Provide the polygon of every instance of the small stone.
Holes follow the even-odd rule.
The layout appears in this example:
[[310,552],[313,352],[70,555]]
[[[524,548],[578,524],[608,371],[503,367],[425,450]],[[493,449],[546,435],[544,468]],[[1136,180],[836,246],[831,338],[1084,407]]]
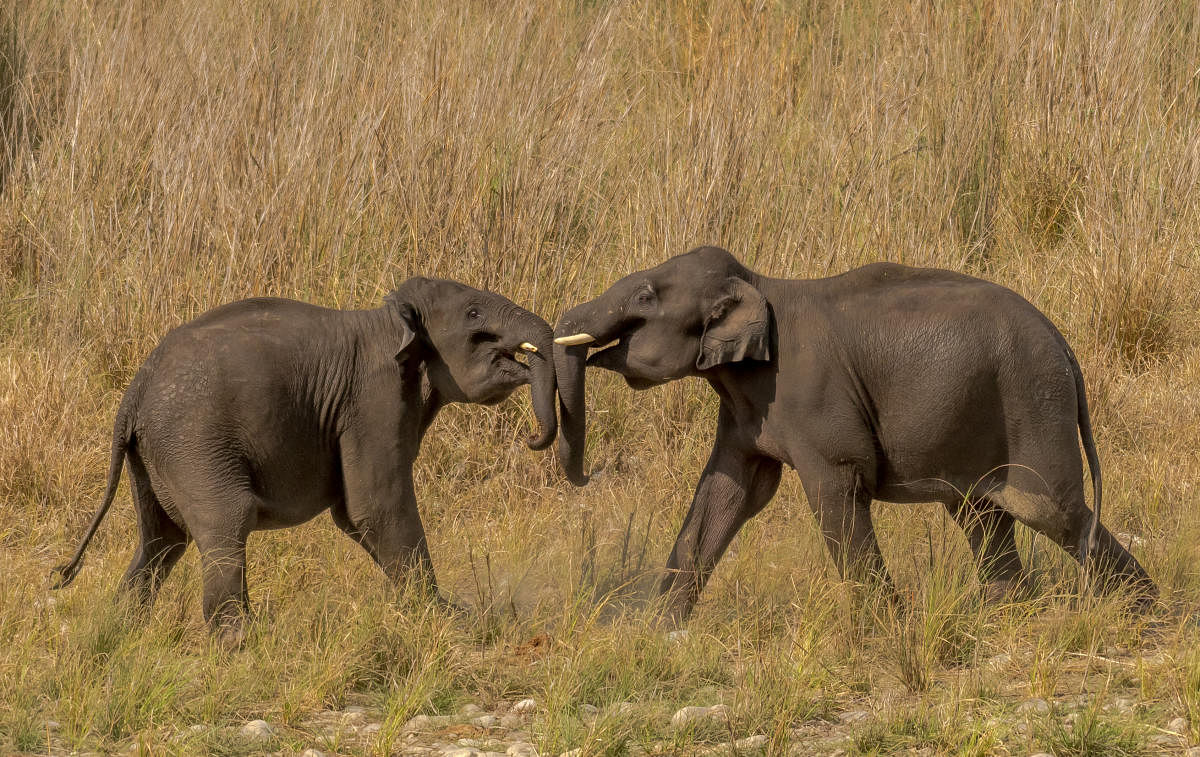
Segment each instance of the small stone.
[[510,714],[503,715],[500,719],[500,726],[510,730],[514,730],[523,727],[524,722],[520,715]]
[[668,632],[665,636],[665,640],[669,643],[677,644],[686,640],[689,635],[687,629],[679,629]]
[[265,720],[257,719],[248,722],[239,731],[240,735],[244,737],[256,740],[266,740],[271,738],[275,734],[272,728]]
[[578,748],[562,753],[558,757],[579,757],[582,753],[582,748]]
[[353,726],[357,726],[366,723],[366,714],[360,710],[358,711],[352,711],[348,708],[344,712],[341,718],[343,724]]
[[599,716],[600,712],[599,708],[593,705],[584,703],[579,705],[578,710],[580,718],[586,723],[594,720]]
[[465,747],[477,749],[483,746],[479,740],[467,738],[462,738],[457,741],[456,744],[461,747]]
[[476,757],[480,754],[476,749],[472,748],[450,747],[441,753],[447,757]]
[[361,728],[360,733],[365,736],[373,736],[381,732],[382,727],[380,723],[370,723]]
[[46,720],[44,723],[44,728],[49,731],[53,732],[61,729],[61,725],[58,721],[50,720]]
[[344,712],[348,714],[367,714],[367,708],[362,706],[351,705],[344,708]]
[[1023,702],[1017,707],[1017,711],[1023,713],[1031,713],[1044,714],[1050,712],[1050,705],[1045,699],[1037,698],[1031,698]]
[[1010,664],[1012,660],[1012,656],[1007,653],[1000,653],[986,660],[984,666],[990,669],[995,670],[1003,668]]
[[429,716],[425,715],[417,715],[407,721],[401,729],[403,733],[413,733],[425,731],[431,729],[431,724]]
[[326,757],[325,753],[322,752],[314,748],[309,748],[301,752],[299,757]]
[[1167,730],[1182,735],[1186,735],[1189,725],[1188,720],[1183,717],[1176,717],[1167,724]]
[[478,715],[483,712],[482,708],[477,705],[472,703],[469,703],[462,706],[459,711],[459,714],[470,717]]
[[867,720],[871,717],[871,713],[866,710],[853,710],[840,713],[837,718],[842,722],[849,724],[857,723]]
[[637,710],[637,706],[633,703],[624,701],[613,704],[609,708],[611,711],[620,716],[632,716]]
[[201,724],[194,724],[190,726],[188,730],[194,733],[198,733],[206,731],[208,728],[208,726]]
[[699,720],[708,718],[724,720],[728,720],[728,707],[722,704],[707,706],[687,706],[677,711],[672,717],[671,722],[674,727],[679,728]]
[[512,712],[515,714],[529,714],[535,712],[538,706],[536,700],[530,698],[526,698],[515,703],[512,708]]
[[500,719],[494,715],[489,714],[486,714],[473,718],[469,721],[471,725],[480,728],[492,728],[499,724]]
[[766,735],[758,734],[740,739],[734,742],[735,749],[739,751],[744,750],[755,750],[763,748],[768,743],[769,739]]
[[1054,755],[1047,753],[1035,753],[1030,755],[1030,757],[1054,757]]
[[509,757],[538,757],[537,749],[531,744],[527,742],[515,742],[508,747],[506,754]]

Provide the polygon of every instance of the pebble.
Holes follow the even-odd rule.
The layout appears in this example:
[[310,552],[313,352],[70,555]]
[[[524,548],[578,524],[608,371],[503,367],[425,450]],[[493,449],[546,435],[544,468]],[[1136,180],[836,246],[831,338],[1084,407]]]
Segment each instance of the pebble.
[[561,753],[558,757],[579,757],[582,753],[582,748],[577,748],[575,749]]
[[1183,717],[1176,717],[1167,724],[1167,730],[1171,731],[1177,734],[1186,735],[1189,724],[1187,719]]
[[687,706],[677,711],[671,718],[672,725],[677,728],[682,727],[696,721],[710,718],[724,720],[729,720],[728,706],[721,704],[710,706]]
[[590,722],[595,720],[599,716],[600,712],[599,708],[593,705],[584,703],[579,705],[578,710],[580,718],[585,722]]
[[1045,699],[1037,698],[1031,698],[1023,702],[1017,707],[1017,711],[1023,713],[1035,713],[1044,714],[1050,712],[1050,705]]
[[452,747],[444,751],[441,753],[447,757],[476,757],[481,754],[478,750],[471,748]]
[[986,660],[984,664],[987,668],[994,670],[1004,668],[1012,662],[1012,656],[1007,653],[1000,653]]
[[348,714],[367,714],[367,708],[362,706],[355,706],[354,705],[345,707],[343,711]]
[[473,718],[469,721],[471,725],[480,728],[491,728],[499,724],[500,720],[496,715],[486,714]]
[[344,724],[355,726],[364,724],[367,720],[365,712],[359,711],[351,711],[348,707],[342,715],[341,719]]
[[509,757],[538,757],[537,749],[531,744],[527,742],[515,742],[508,747],[506,754]]
[[865,721],[871,717],[871,713],[866,710],[854,710],[841,713],[837,716],[841,722],[850,724]]
[[689,635],[687,629],[681,629],[668,632],[665,636],[665,640],[669,643],[680,643],[686,640]]
[[536,700],[530,698],[526,698],[515,703],[512,708],[512,712],[515,714],[529,714],[535,712],[538,706]]
[[624,701],[611,705],[609,708],[611,711],[620,716],[632,716],[637,710],[637,706],[633,703]]
[[524,722],[520,715],[512,714],[504,714],[500,719],[500,726],[510,730],[520,729],[524,724]]
[[1047,753],[1042,752],[1044,753],[1035,753],[1030,755],[1030,757],[1054,757],[1054,755]]
[[372,736],[378,734],[382,729],[381,723],[369,723],[360,729],[360,733],[365,736]]
[[322,752],[314,748],[310,748],[300,753],[300,757],[326,757],[325,753]]
[[271,738],[274,734],[272,727],[265,721],[260,719],[256,719],[248,722],[241,728],[239,732],[241,736],[257,740],[266,740]]
[[469,703],[464,705],[460,708],[459,713],[464,716],[476,716],[483,712],[482,708],[477,705],[472,703]]
[[757,734],[734,741],[734,748],[735,752],[759,750],[766,746],[769,740],[768,736],[761,734]]

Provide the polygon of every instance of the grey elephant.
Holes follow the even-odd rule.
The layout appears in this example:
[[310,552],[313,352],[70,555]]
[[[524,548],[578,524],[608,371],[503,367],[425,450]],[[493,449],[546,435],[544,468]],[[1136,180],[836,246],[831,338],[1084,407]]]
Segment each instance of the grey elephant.
[[435,577],[414,493],[412,468],[424,434],[441,407],[453,402],[495,404],[528,383],[539,430],[527,443],[533,450],[547,448],[556,435],[555,383],[550,326],[502,296],[447,280],[411,278],[389,295],[379,309],[341,312],[286,299],[254,298],[219,307],[168,333],[139,370],[124,395],[116,417],[106,492],[101,506],[70,563],[58,569],[62,587],[75,578],[84,551],[113,500],[123,464],[126,460],[141,539],[121,586],[147,606],[191,540],[196,542],[202,561],[204,617],[215,630],[237,639],[249,607],[245,567],[246,541],[250,531],[296,526],[329,509],[335,524],[364,548],[392,581],[416,577],[437,597]]
[[[943,502],[966,534],[991,592],[1019,579],[1023,570],[1013,534],[1016,519],[1047,536],[1095,571],[1102,589],[1129,583],[1146,599],[1157,591],[1144,570],[1099,522],[1101,478],[1080,368],[1064,337],[1040,311],[1008,288],[954,272],[877,262],[825,280],[782,280],[758,275],[721,248],[703,247],[622,279],[595,299],[563,314],[555,329],[560,408],[559,458],[571,482],[584,485],[585,365],[616,371],[636,390],[688,376],[704,377],[721,398],[714,445],[669,559],[660,589],[669,619],[685,620],[718,560],[740,527],[767,504],[778,488],[783,463],[796,469],[834,560],[844,576],[890,582],[873,530],[870,502]],[[1085,504],[1079,436],[1091,471],[1096,513]],[[588,357],[589,347],[616,343]]]

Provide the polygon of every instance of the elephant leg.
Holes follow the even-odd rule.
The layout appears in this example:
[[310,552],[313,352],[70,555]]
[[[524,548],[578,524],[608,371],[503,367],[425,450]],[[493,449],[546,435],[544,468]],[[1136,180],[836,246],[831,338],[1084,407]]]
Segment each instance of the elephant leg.
[[809,471],[801,479],[808,501],[816,517],[829,551],[843,579],[879,584],[892,593],[893,585],[875,536],[870,509],[872,495],[864,485],[861,475],[854,465],[840,465],[813,472]]
[[956,498],[945,502],[945,506],[964,533],[975,556],[981,581],[987,585],[989,596],[1003,596],[1011,588],[1020,583],[1023,576],[1023,568],[1015,540],[1015,518],[987,496],[979,496],[964,500]]
[[127,456],[140,539],[136,552],[121,582],[121,592],[133,596],[139,605],[147,608],[152,605],[161,585],[185,551],[190,539],[187,533],[174,522],[163,508],[154,492],[142,461],[134,449]]
[[366,551],[374,562],[382,567],[380,560],[371,544],[366,538],[365,534],[351,520],[344,504],[333,506],[330,511],[334,524]]
[[691,506],[675,542],[667,564],[667,573],[660,585],[659,593],[666,597],[666,618],[675,625],[687,618],[717,563],[741,526],[763,508],[777,491],[782,465],[774,459],[732,451],[725,451],[719,437],[696,489]]
[[249,616],[250,611],[246,572],[246,536],[232,534],[219,536],[197,535],[197,545],[201,554],[203,585],[203,614],[211,629],[219,634],[226,642],[235,644],[240,642],[244,636],[244,623]]
[[1093,574],[1095,587],[1105,594],[1123,588],[1132,590],[1144,605],[1157,596],[1157,590],[1152,580],[1136,559],[1123,547],[1103,524],[1098,524],[1096,549],[1089,554],[1088,545],[1093,511],[1087,506],[1080,483],[1059,487],[1047,487],[1044,481],[1010,477],[1010,481],[999,492],[992,495],[1004,508],[1022,522],[1057,543]]
[[436,577],[414,494],[411,470],[412,457],[395,450],[396,444],[372,445],[369,437],[348,436],[343,442],[343,477],[345,488],[344,514],[335,512],[335,523],[365,548],[394,584],[409,582],[438,598]]

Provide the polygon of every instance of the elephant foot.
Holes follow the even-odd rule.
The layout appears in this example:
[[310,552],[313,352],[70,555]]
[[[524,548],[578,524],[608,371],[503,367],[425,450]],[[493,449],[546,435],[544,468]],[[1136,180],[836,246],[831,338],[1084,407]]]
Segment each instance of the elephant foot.
[[1022,575],[1006,578],[1001,578],[984,581],[982,586],[984,601],[988,604],[1002,604],[1023,601],[1033,597],[1032,587],[1026,577]]

